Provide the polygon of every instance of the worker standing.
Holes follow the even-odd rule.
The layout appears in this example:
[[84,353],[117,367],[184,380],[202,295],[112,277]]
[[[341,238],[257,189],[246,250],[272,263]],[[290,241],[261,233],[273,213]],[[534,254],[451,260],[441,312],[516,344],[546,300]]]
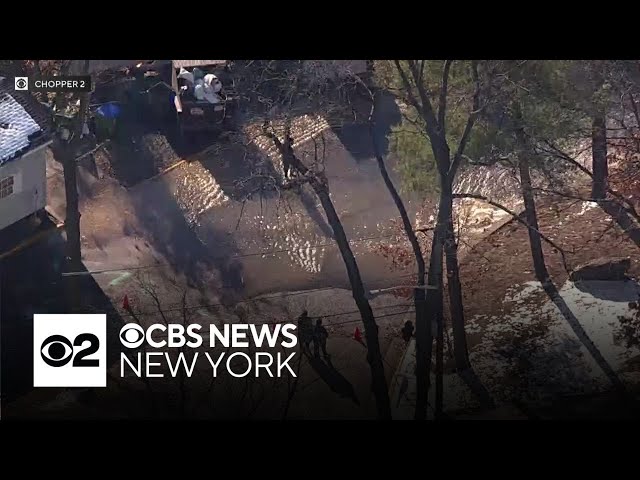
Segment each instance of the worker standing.
[[298,318],[298,339],[300,343],[300,347],[302,352],[310,356],[310,345],[313,338],[313,328],[311,318],[309,318],[308,313],[305,309]]
[[322,319],[318,318],[314,330],[314,353],[316,357],[320,357],[319,356],[320,347],[322,350],[323,356],[326,360],[330,357],[326,349],[326,344],[328,336],[328,332],[322,324]]

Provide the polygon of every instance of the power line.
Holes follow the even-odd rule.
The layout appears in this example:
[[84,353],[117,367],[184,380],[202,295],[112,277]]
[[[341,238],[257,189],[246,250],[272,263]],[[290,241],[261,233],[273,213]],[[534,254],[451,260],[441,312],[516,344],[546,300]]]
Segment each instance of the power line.
[[[402,311],[388,313],[381,315],[374,315],[375,320],[394,316],[405,315],[409,313],[415,313],[415,308]],[[324,318],[348,315],[356,314],[360,313],[359,309],[354,311],[346,311],[328,315],[324,315],[310,316],[309,318]],[[363,322],[361,318],[357,318],[328,324],[326,325],[331,327]],[[380,307],[378,309],[401,308],[410,308],[414,305],[398,304],[396,305],[391,305]],[[256,325],[274,325],[286,323],[291,323],[283,320],[284,321],[265,322]],[[160,335],[156,338],[167,338],[167,335]]]
[[[214,303],[210,304],[205,304],[186,306],[180,306],[162,309],[158,309],[154,311],[135,313],[133,314],[129,313],[119,314],[122,316],[144,316],[157,314],[161,312],[164,313],[174,311],[193,310],[203,308],[226,307],[227,305],[220,303]],[[263,296],[239,301],[236,303],[246,303],[263,299],[276,298],[281,298],[328,290],[334,289],[336,287],[324,287],[320,288],[282,294],[275,294],[267,296]],[[112,306],[114,311],[119,312],[116,308]]]
[[[175,307],[157,309],[153,311],[141,312],[138,313],[122,312],[113,305],[105,306],[104,310],[114,313],[121,317],[127,317],[157,315],[163,313],[179,311],[187,311],[219,307],[227,307],[227,305],[220,303],[208,303],[204,304],[183,306],[178,303],[173,305],[180,305]],[[277,298],[285,298],[293,296],[308,294],[316,292],[331,290],[341,288],[333,286],[323,287],[287,293],[277,293],[241,300],[235,303],[246,303],[258,301],[266,299]],[[397,278],[405,278],[415,276],[416,272],[397,276]],[[322,317],[329,317],[342,315],[346,313],[325,315]],[[28,316],[22,316],[25,320],[32,318]],[[379,308],[388,308],[394,306],[378,307]],[[357,310],[349,313],[360,313]],[[399,307],[408,305],[395,305]]]
[[[219,307],[228,307],[223,303],[207,303],[195,305],[189,305],[183,306],[177,302],[175,307],[162,308],[158,308],[152,311],[134,312],[133,314],[129,312],[122,312],[112,305],[105,309],[116,313],[122,317],[143,316],[156,315],[163,313],[182,311],[187,311]],[[254,302],[262,300],[276,298],[276,299],[308,294],[323,291],[331,290],[340,288],[333,286],[323,287],[295,292],[285,293],[276,293],[237,301],[236,304],[242,304]],[[416,274],[404,274],[398,278],[413,276]]]
[[[387,314],[375,316],[375,320],[382,318],[410,313],[414,313],[416,311],[414,310],[406,310],[408,311]],[[343,325],[345,324],[361,322],[363,320],[359,319],[355,319],[357,320],[349,320],[341,322],[331,324],[330,326]]]
[[[164,313],[174,311],[179,311],[220,307],[228,307],[223,303],[212,303],[208,304],[204,304],[185,306],[176,303],[177,306],[168,308],[158,309],[148,312],[132,313],[120,313],[116,308],[112,306],[113,311],[118,312],[122,316],[144,316],[157,314],[160,312]],[[273,298],[283,298],[328,290],[339,289],[339,287],[331,286],[288,293],[275,293],[271,295],[266,295],[238,301],[237,303],[248,303]],[[403,278],[417,275],[415,274],[405,274],[398,277],[399,278]],[[409,289],[411,286],[407,286]]]
[[[158,309],[155,311],[136,313],[128,313],[120,314],[120,316],[134,317],[154,315],[164,314],[165,313],[179,311],[186,311],[203,308],[222,306],[225,306],[222,304],[210,304],[206,305],[202,305],[178,307],[163,309]],[[342,312],[337,314],[319,315],[314,317],[329,317],[359,313],[359,309],[351,312]],[[389,305],[376,308],[381,309],[396,307],[405,307],[413,305],[400,304],[395,305]],[[281,297],[298,295],[310,292],[308,291],[304,291],[300,292],[294,292],[290,294],[281,296]],[[262,298],[277,298],[274,296],[272,297],[263,297],[256,299],[246,300],[237,303],[246,303],[255,300],[259,300]]]

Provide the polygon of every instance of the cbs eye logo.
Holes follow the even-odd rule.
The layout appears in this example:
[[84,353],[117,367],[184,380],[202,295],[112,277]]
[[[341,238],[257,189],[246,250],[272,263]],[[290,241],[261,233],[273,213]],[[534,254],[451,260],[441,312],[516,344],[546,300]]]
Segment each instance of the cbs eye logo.
[[128,324],[121,328],[120,334],[120,338],[121,342],[125,347],[133,349],[137,348],[141,346],[145,339],[145,332],[143,328],[139,325],[135,324]]
[[28,77],[15,77],[15,85],[14,83],[15,90],[20,91],[24,91],[28,90]]
[[[52,335],[44,340],[41,347],[41,355],[44,362],[53,367],[61,367],[69,363],[73,356],[73,367],[99,367],[99,359],[86,359],[86,357],[96,353],[99,349],[100,342],[97,336],[88,333],[84,333],[77,336],[72,344],[66,337],[59,335]],[[82,349],[74,354],[74,347],[83,347]],[[84,342],[89,342],[89,346],[83,348]]]
[[34,319],[34,387],[106,387],[106,314],[35,314]]

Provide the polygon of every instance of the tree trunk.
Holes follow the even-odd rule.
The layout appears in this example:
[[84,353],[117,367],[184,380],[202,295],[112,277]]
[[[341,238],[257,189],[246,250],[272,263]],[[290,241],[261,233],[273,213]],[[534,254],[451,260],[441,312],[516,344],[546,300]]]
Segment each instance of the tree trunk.
[[518,161],[521,185],[521,190],[523,198],[527,222],[530,227],[528,231],[532,256],[536,277],[541,283],[545,283],[549,276],[545,263],[542,247],[542,241],[540,236],[535,201],[533,193],[528,155],[523,147],[521,150]]
[[416,411],[416,419],[425,419],[426,415],[431,369],[431,361],[433,336],[436,336],[436,396],[435,415],[437,419],[441,416],[443,404],[442,376],[443,364],[443,330],[442,326],[443,308],[443,241],[448,218],[450,214],[445,203],[444,209],[439,205],[437,223],[432,242],[427,284],[438,288],[426,291],[425,314],[430,321],[423,334],[424,354],[429,357],[424,362],[424,370],[416,369],[417,394]]
[[453,226],[453,218],[450,216],[447,227],[447,235],[444,245],[447,273],[447,283],[454,341],[453,350],[457,373],[472,391],[476,394],[484,408],[490,409],[495,407],[495,403],[489,392],[473,369],[469,357],[465,326],[465,321],[462,289],[460,277],[458,258],[458,249]]
[[63,162],[63,171],[65,187],[66,205],[66,210],[65,227],[67,239],[67,258],[70,270],[75,271],[81,267],[80,215],[79,208],[79,199],[77,187],[77,170],[73,150],[65,152]]
[[439,292],[441,292],[440,299],[440,310],[435,318],[436,332],[436,374],[435,397],[435,408],[434,419],[439,420],[443,418],[443,384],[444,362],[444,342],[443,301],[442,295],[443,289],[442,276],[440,276]]
[[593,117],[592,132],[592,170],[593,174],[592,191],[591,197],[598,200],[606,198],[608,186],[608,172],[607,149],[606,124],[606,119],[603,112]]
[[80,220],[81,216],[79,209],[79,198],[77,186],[77,165],[75,160],[77,147],[80,143],[80,139],[85,121],[88,107],[90,94],[86,93],[81,95],[80,104],[80,108],[76,122],[75,135],[66,149],[63,161],[63,171],[65,183],[66,205],[66,218],[65,222],[67,238],[67,254],[71,268],[77,269],[82,267],[81,250]]
[[356,260],[351,249],[343,227],[329,195],[327,186],[315,178],[311,184],[319,198],[327,217],[328,222],[333,229],[334,237],[341,253],[350,281],[353,296],[361,315],[365,330],[365,336],[367,343],[367,358],[372,374],[372,390],[376,400],[379,419],[391,419],[390,403],[387,384],[385,376],[383,359],[380,349],[378,334],[378,328],[370,305],[365,295],[365,291]]
[[450,187],[441,195],[440,202],[448,204],[447,209],[451,212],[447,220],[446,236],[444,242],[444,246],[446,258],[447,279],[454,343],[454,353],[457,371],[463,371],[471,368],[468,352],[465,329],[465,322],[463,304],[462,288],[460,278],[458,260],[458,250],[454,231],[452,214],[453,210],[452,201],[452,193]]
[[[425,308],[425,289],[414,289],[416,341],[416,371],[418,376],[417,381],[420,393],[417,410],[420,409],[426,420],[428,390],[429,386],[429,374],[425,372],[431,372],[431,361],[433,337],[431,323],[431,318],[426,315]],[[370,124],[370,131],[380,173],[387,188],[398,210],[402,220],[404,230],[411,245],[417,265],[417,286],[425,286],[426,267],[424,257],[417,237],[403,201],[388,173],[385,162],[379,149],[375,136],[373,124]]]
[[[56,113],[60,113],[63,109],[67,93],[60,92],[55,95],[54,104]],[[72,60],[65,60],[61,66],[59,74],[61,76],[67,75],[71,67]]]
[[367,343],[367,359],[370,366],[372,377],[372,391],[376,400],[379,419],[391,420],[391,409],[387,384],[385,376],[383,359],[380,349],[378,334],[378,329],[373,312],[365,294],[365,290],[356,260],[339,217],[331,200],[326,178],[319,178],[317,174],[309,170],[296,156],[292,148],[292,142],[287,131],[285,143],[281,142],[276,135],[268,131],[265,124],[264,133],[272,140],[282,156],[288,158],[289,163],[296,171],[299,176],[307,177],[309,182],[321,203],[339,249],[348,274],[353,296],[361,316],[365,330],[365,336]]
[[[77,147],[79,144],[89,105],[90,93],[82,93],[80,100],[80,105],[78,115],[74,127],[74,134],[70,142],[65,142],[58,150],[62,155],[66,209],[65,220],[67,267],[67,271],[79,271],[82,267],[81,241],[80,226],[79,196],[77,186],[77,165],[75,160]],[[79,277],[72,276],[67,278],[69,295],[69,300],[74,311],[80,311],[80,298]],[[88,71],[89,60],[85,60],[85,71]]]

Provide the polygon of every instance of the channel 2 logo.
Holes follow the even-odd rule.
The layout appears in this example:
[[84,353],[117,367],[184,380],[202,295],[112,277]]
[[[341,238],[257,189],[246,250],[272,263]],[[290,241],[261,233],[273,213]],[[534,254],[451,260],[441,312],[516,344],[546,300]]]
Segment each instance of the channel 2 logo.
[[106,387],[106,314],[35,314],[34,319],[34,387]]
[[15,77],[15,82],[14,86],[16,91],[27,91],[28,89],[29,82],[28,77]]

